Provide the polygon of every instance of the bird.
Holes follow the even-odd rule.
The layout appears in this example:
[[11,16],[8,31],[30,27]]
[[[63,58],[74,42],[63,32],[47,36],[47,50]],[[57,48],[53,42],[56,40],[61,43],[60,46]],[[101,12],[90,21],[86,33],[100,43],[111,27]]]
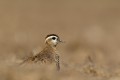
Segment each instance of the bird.
[[38,63],[36,62],[47,63],[55,63],[56,64],[56,68],[59,72],[60,68],[60,56],[58,50],[57,52],[57,48],[56,48],[59,43],[65,43],[59,39],[61,38],[56,34],[48,34],[45,38],[45,48],[44,46],[43,50],[40,50],[42,51],[37,54],[32,56],[31,56],[24,60],[23,61],[21,64],[29,62]]

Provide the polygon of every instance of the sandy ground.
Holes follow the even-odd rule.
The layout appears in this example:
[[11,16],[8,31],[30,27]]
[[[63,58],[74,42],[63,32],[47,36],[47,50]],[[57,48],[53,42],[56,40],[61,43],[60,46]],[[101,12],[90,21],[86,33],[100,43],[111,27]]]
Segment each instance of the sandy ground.
[[[120,31],[120,0],[85,0],[87,1],[79,0],[62,0],[58,1],[54,0],[28,0],[0,0],[0,80],[120,80],[120,35],[119,37]],[[58,73],[55,68],[54,64],[49,65],[47,64],[34,64],[18,65],[25,57],[30,55],[34,52],[39,52],[44,46],[44,39],[46,35],[51,33],[54,33],[59,35],[61,39],[65,41],[66,43],[58,45],[58,49],[61,57],[61,69]]]

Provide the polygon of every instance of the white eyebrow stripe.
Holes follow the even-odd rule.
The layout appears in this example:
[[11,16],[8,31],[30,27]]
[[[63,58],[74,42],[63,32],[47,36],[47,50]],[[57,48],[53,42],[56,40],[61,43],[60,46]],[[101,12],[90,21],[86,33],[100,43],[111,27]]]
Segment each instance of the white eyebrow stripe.
[[53,37],[59,38],[56,36],[50,36],[46,38],[45,42],[49,39]]

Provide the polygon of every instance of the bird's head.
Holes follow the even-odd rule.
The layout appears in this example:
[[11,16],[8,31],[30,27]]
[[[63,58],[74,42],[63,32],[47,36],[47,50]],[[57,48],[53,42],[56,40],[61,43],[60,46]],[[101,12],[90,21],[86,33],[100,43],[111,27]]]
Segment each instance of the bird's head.
[[46,36],[45,41],[46,44],[52,46],[56,47],[58,43],[61,43],[62,42],[59,37],[58,35],[54,34],[50,34]]

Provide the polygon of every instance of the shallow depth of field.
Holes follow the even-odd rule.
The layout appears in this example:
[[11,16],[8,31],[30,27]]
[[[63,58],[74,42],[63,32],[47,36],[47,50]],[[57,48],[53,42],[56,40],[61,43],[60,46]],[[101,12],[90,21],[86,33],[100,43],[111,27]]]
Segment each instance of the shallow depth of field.
[[[81,0],[38,0],[0,0],[0,80],[120,80],[120,1],[118,0],[85,0],[87,1]],[[58,34],[62,40],[66,42],[57,46],[60,54],[61,64],[61,69],[58,73],[55,68],[55,64],[31,64],[19,65],[20,62],[26,57],[36,53],[40,51],[44,48],[44,42],[46,35],[53,33]]]

